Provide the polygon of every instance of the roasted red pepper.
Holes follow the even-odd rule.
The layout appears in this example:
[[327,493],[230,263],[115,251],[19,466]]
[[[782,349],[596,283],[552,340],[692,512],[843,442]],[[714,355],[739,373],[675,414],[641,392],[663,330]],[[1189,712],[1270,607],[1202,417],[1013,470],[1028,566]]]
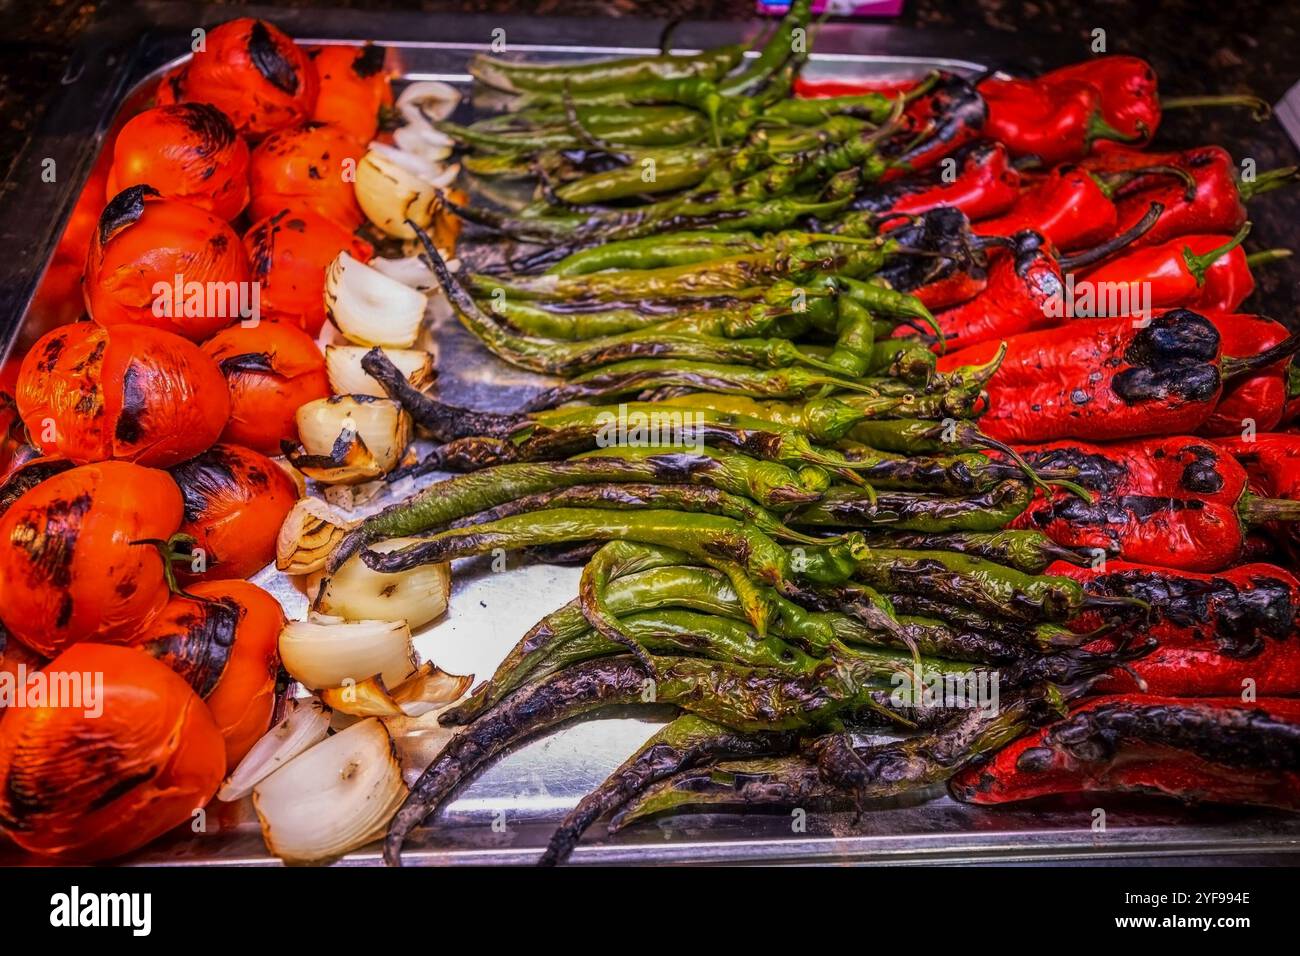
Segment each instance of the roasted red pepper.
[[986,136],[1003,143],[1015,157],[1034,155],[1048,166],[1075,161],[1089,154],[1097,142],[1103,140],[1131,143],[1146,142],[1145,136],[1125,133],[1107,122],[1103,113],[1101,93],[1089,81],[1054,79],[1050,73],[1036,80],[991,77],[980,83],[978,88],[988,107],[988,118],[985,126]]
[[1029,331],[1056,322],[1048,302],[1063,295],[1063,285],[1060,269],[1043,238],[1035,232],[1024,231],[1011,236],[1006,250],[994,250],[988,272],[987,288],[968,301],[937,314],[936,318],[944,334],[947,350],[953,350]]
[[950,781],[949,792],[957,799],[974,804],[999,804],[1057,795],[1091,792],[1160,794],[1187,802],[1217,802],[1300,810],[1300,700],[1272,697],[1245,704],[1239,698],[1187,699],[1131,695],[1092,698],[1074,709],[1066,719],[1028,734],[997,753],[988,763],[963,770]]
[[[1165,208],[1154,227],[1134,243],[1134,247],[1157,245],[1177,237],[1194,234],[1233,234],[1245,223],[1247,214],[1244,204],[1254,197],[1300,180],[1297,167],[1288,167],[1258,174],[1250,182],[1239,182],[1236,176],[1236,166],[1227,151],[1217,146],[1207,146],[1176,154],[1166,154],[1147,158],[1147,163],[1157,160],[1184,170],[1195,179],[1195,194],[1189,196],[1181,184],[1174,181],[1139,180],[1127,190],[1117,204],[1119,230],[1125,230],[1145,215],[1154,200]],[[1132,154],[1125,154],[1115,164],[1122,165],[1133,161]],[[1144,184],[1150,188],[1133,189]]]
[[[1112,196],[1121,183],[1149,174],[1147,167],[1119,173],[1098,173],[1067,165],[1058,167],[1022,193],[1014,206],[1004,215],[977,223],[972,230],[980,236],[1006,236],[1024,229],[1031,229],[1043,235],[1059,250],[1071,251],[1095,245],[1115,235],[1118,230],[1118,212]],[[1186,174],[1174,167],[1152,167],[1181,180]]]
[[[1124,318],[1074,320],[1061,327],[1015,335],[1006,340],[1007,355],[987,387],[990,406],[979,422],[987,434],[1005,441],[1047,441],[1081,435],[1100,440],[1192,432],[1210,416],[1222,390],[1219,334],[1207,318],[1184,309],[1163,313],[1143,328]],[[947,372],[961,365],[986,363],[996,357],[1001,343],[990,341],[941,356],[937,369]]]
[[893,166],[884,176],[885,180],[899,178],[909,173],[929,168],[961,147],[981,137],[987,118],[985,100],[966,79],[952,74],[944,74],[926,94],[912,100],[906,107],[902,127],[885,148],[892,160]]
[[903,93],[914,88],[922,81],[914,78],[879,78],[856,80],[810,80],[798,75],[794,82],[793,91],[796,96],[803,98],[821,98],[860,95],[866,93]]
[[1201,572],[1218,571],[1242,559],[1247,528],[1269,520],[1300,520],[1300,501],[1258,497],[1249,491],[1246,469],[1211,441],[1187,436],[1126,441],[1103,446],[1071,440],[1018,448],[1031,465],[1041,468],[1078,470],[1074,481],[1095,494],[1094,501],[1085,501],[1073,492],[1057,491],[1049,498],[1039,497],[1012,523],[1013,527],[1039,529],[1061,545],[1093,549],[1131,561]]
[[[1300,633],[1297,629],[1297,615],[1300,611],[1300,582],[1289,572],[1267,563],[1250,563],[1211,575],[1113,560],[1100,568],[1081,568],[1063,561],[1049,567],[1049,573],[1067,576],[1081,583],[1090,595],[1143,599],[1149,606],[1144,619],[1134,625],[1144,638],[1155,639],[1156,649],[1125,666],[1146,682],[1149,693],[1183,696],[1239,696],[1246,687],[1242,680],[1252,678],[1257,695],[1267,696],[1300,694]],[[1090,612],[1070,623],[1071,630],[1086,634],[1104,622],[1097,612]],[[1114,690],[1134,688],[1133,678],[1115,670],[1103,687]],[[1108,650],[1114,638],[1110,635],[1097,642],[1097,650]]]
[[851,209],[883,213],[918,214],[943,206],[958,208],[972,221],[998,215],[1011,208],[1020,196],[1020,174],[1010,163],[1005,147],[997,143],[984,141],[970,144],[950,156],[956,166],[947,168],[941,164],[881,186],[875,185],[861,192],[851,205]]
[[[1197,431],[1207,436],[1237,436],[1247,429],[1269,431],[1277,427],[1285,415],[1288,398],[1288,379],[1293,367],[1291,358],[1287,356],[1270,365],[1241,375],[1224,383],[1224,391],[1213,413]],[[1288,330],[1278,322],[1258,316],[1206,311],[1206,316],[1220,333],[1222,350],[1225,355],[1252,355],[1283,346],[1289,336]]]
[[[1215,443],[1233,455],[1245,468],[1250,478],[1253,488],[1270,497],[1300,500],[1300,435],[1292,433],[1273,433],[1266,432],[1250,435],[1215,439]],[[1287,522],[1274,527],[1275,536],[1293,543],[1300,543],[1300,526]]]
[[[1189,235],[1127,253],[1084,273],[1084,279],[1095,287],[1109,286],[1115,288],[1127,286],[1140,293],[1143,308],[1165,309],[1183,306],[1203,311],[1210,309],[1232,312],[1254,288],[1245,254],[1240,245],[1250,230],[1247,223],[1233,237],[1214,234]],[[1098,296],[1098,304],[1104,306],[1105,297]]]

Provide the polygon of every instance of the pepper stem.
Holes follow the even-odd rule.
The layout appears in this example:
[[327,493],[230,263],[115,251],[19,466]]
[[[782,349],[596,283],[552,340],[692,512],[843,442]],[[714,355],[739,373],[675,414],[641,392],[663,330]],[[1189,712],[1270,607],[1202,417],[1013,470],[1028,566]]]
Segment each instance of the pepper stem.
[[1162,203],[1152,202],[1146,214],[1131,227],[1118,235],[1089,249],[1083,250],[1071,256],[1058,256],[1058,265],[1065,271],[1072,271],[1093,264],[1106,258],[1134,242],[1152,229],[1163,213],[1165,208]]
[[1098,140],[1117,142],[1123,144],[1143,144],[1150,138],[1150,132],[1143,123],[1137,123],[1138,131],[1133,134],[1126,134],[1117,129],[1107,122],[1100,111],[1096,111],[1089,118],[1085,131],[1085,137],[1084,141],[1086,150],[1090,152],[1094,142]]
[[1239,357],[1223,356],[1220,371],[1222,380],[1226,384],[1245,374],[1254,372],[1279,362],[1300,351],[1300,333],[1290,336],[1281,342],[1253,356]]
[[1160,98],[1161,111],[1176,109],[1225,106],[1234,107],[1244,107],[1252,110],[1252,119],[1261,122],[1272,116],[1272,109],[1269,103],[1261,98],[1250,94],[1216,94]]
[[151,538],[132,540],[130,545],[146,545],[156,548],[163,563],[163,573],[170,592],[198,601],[205,601],[209,600],[189,593],[182,588],[177,579],[174,562],[191,562],[193,558],[193,546],[197,543],[193,535],[179,532],[166,539]]
[[1238,181],[1238,191],[1241,199],[1244,203],[1257,196],[1295,183],[1300,182],[1300,166],[1287,166],[1257,174],[1251,181]]
[[1275,521],[1300,521],[1300,501],[1286,499],[1261,497],[1247,492],[1242,497],[1239,506],[1239,512],[1244,522],[1252,526]]
[[1143,167],[1106,173],[1091,172],[1090,174],[1106,196],[1113,199],[1117,192],[1133,182],[1146,176],[1164,175],[1179,179],[1185,185],[1184,200],[1190,203],[1196,196],[1197,183],[1194,177],[1186,170],[1176,166],[1165,164],[1156,164]]
[[1194,254],[1189,246],[1184,246],[1182,255],[1190,273],[1195,277],[1198,288],[1204,284],[1205,274],[1214,263],[1240,245],[1252,229],[1251,222],[1246,222],[1228,242],[1219,247],[1201,255]]
[[1249,269],[1253,269],[1258,266],[1268,265],[1289,258],[1293,255],[1293,251],[1286,248],[1273,248],[1248,254],[1245,261]]

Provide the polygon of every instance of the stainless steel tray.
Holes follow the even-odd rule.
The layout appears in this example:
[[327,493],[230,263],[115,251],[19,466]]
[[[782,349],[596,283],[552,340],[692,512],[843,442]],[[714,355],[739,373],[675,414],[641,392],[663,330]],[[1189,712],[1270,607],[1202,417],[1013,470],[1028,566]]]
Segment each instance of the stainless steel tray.
[[[599,824],[574,856],[574,862],[615,863],[855,862],[871,863],[1143,860],[1150,857],[1256,859],[1264,855],[1300,853],[1300,819],[1224,809],[1192,811],[1110,799],[1042,809],[984,810],[955,803],[938,791],[872,809],[862,814],[810,813],[802,833],[784,813],[678,814],[606,839]],[[25,309],[76,194],[117,111],[137,108],[163,69],[186,53],[191,28],[220,22],[229,12],[170,4],[141,8],[98,29],[64,78],[68,89],[17,166],[0,199],[0,233],[13,253],[0,266],[0,346],[21,350],[43,331]],[[663,712],[616,713],[559,728],[514,750],[479,773],[408,845],[407,863],[529,863],[535,858],[557,819],[662,725]],[[574,58],[645,51],[661,25],[646,21],[444,17],[316,11],[256,11],[306,42],[383,42],[406,80],[437,79],[468,87],[467,58],[488,46],[494,28],[505,28],[508,49],[537,58]],[[575,595],[579,570],[513,561],[504,573],[494,573],[485,561],[458,562],[450,612],[417,635],[417,648],[447,670],[486,678],[528,627]],[[961,35],[907,32],[883,26],[827,25],[820,33],[808,76],[915,76],[935,67],[973,74],[1013,53],[1001,40],[977,43]],[[432,324],[442,398],[454,403],[509,410],[545,380],[507,367],[489,355],[453,320],[443,317]],[[210,806],[205,834],[175,833],[134,856],[136,865],[275,864],[264,849],[251,806]],[[681,49],[723,43],[759,30],[759,24],[684,24],[674,36]],[[448,736],[435,727],[404,739],[405,757],[413,779]],[[290,616],[302,616],[307,602],[290,581],[268,569],[255,580],[278,595]],[[52,157],[69,178],[55,187],[38,180],[41,157]],[[376,864],[379,854],[371,848],[339,861],[345,865]],[[1095,806],[1106,809],[1106,829],[1092,829]],[[0,846],[0,863],[23,863],[23,857]],[[393,490],[403,496],[416,487],[408,481]]]

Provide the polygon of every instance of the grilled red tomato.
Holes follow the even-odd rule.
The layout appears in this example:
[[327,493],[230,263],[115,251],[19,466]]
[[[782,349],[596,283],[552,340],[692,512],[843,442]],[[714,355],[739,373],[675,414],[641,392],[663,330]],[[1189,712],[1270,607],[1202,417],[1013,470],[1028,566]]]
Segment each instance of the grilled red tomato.
[[62,653],[43,669],[48,684],[69,688],[67,700],[10,709],[0,724],[0,828],[23,849],[73,864],[115,858],[136,849],[184,822],[213,797],[226,769],[223,738],[205,704],[177,674],[139,649],[83,642]]
[[[16,688],[27,684],[27,676],[40,670],[47,662],[45,658],[28,648],[20,641],[0,638],[0,679],[7,680],[10,686]],[[3,719],[6,709],[15,702],[0,698],[0,719]]]
[[22,494],[0,518],[0,619],[11,634],[44,656],[53,656],[76,641],[89,640],[124,642],[165,605],[169,595],[160,548],[154,542],[165,541],[177,532],[183,516],[182,497],[174,481],[164,472],[124,462],[108,461],[76,467],[54,475]]
[[309,118],[316,103],[318,84],[315,69],[302,49],[292,39],[270,23],[259,19],[239,18],[207,31],[203,47],[177,75],[164,78],[158,99],[159,103],[185,101],[209,103],[227,114],[241,135],[254,139]]
[[312,211],[283,209],[255,223],[243,237],[254,281],[259,282],[262,317],[299,325],[312,337],[318,334],[326,318],[323,294],[326,269],[340,251],[346,251],[355,259],[366,263],[373,255],[372,246],[336,222]]
[[230,415],[221,439],[270,455],[280,454],[280,441],[297,442],[296,411],[300,405],[331,394],[323,356],[314,339],[295,326],[278,322],[264,322],[255,327],[236,326],[223,331],[204,344],[203,349],[218,365],[229,387]]
[[180,531],[195,538],[193,547],[202,551],[203,571],[197,572],[178,564],[177,571],[188,580],[198,577],[245,578],[266,566],[274,559],[276,538],[281,524],[297,499],[297,487],[289,475],[266,456],[238,445],[219,443],[198,456],[169,470],[184,499],[184,519]]
[[149,109],[128,121],[116,138],[113,151],[113,163],[107,179],[106,198],[111,199],[128,186],[149,185],[166,198],[186,201],[228,221],[238,216],[248,202],[250,154],[246,143],[239,137],[229,119],[218,109],[206,103],[182,103]]
[[104,326],[134,323],[162,328],[198,341],[237,321],[256,317],[257,305],[242,244],[227,222],[190,203],[164,199],[150,185],[131,186],[116,196],[103,211],[91,245],[84,280],[85,302],[93,320]]
[[52,330],[35,343],[20,368],[16,400],[31,440],[46,454],[59,455],[79,464],[114,458],[163,468],[194,456],[215,442],[226,424],[231,406],[220,369],[195,344],[162,330],[132,324],[104,328],[92,323],[78,323]]
[[393,107],[391,76],[384,68],[386,48],[368,42],[365,46],[336,45],[308,48],[308,56],[314,63],[319,80],[320,92],[311,119],[336,125],[363,145],[376,137],[384,111]]
[[206,703],[225,741],[227,769],[232,769],[269,727],[275,700],[279,633],[286,622],[279,602],[260,587],[240,579],[196,583],[183,595],[176,595],[140,636],[137,644],[181,675]]
[[270,135],[253,150],[251,161],[251,217],[260,219],[286,208],[307,208],[333,220],[350,231],[363,224],[364,216],[355,197],[352,172],[365,152],[365,145],[337,126],[312,122]]

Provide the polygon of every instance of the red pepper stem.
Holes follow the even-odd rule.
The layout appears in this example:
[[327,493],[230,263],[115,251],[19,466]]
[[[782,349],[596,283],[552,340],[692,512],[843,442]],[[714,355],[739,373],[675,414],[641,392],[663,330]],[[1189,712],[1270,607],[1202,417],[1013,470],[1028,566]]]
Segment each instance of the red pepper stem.
[[1300,182],[1300,167],[1294,166],[1288,166],[1256,174],[1252,181],[1238,181],[1238,191],[1242,201],[1246,202],[1257,196],[1295,183]]
[[175,573],[174,562],[190,563],[193,559],[192,549],[197,540],[191,535],[178,532],[167,539],[148,538],[131,541],[131,545],[147,545],[156,548],[162,560],[164,576],[170,593],[206,602],[208,599],[187,593],[180,585]]
[[1225,385],[1245,374],[1252,373],[1281,361],[1300,351],[1300,334],[1292,334],[1288,338],[1264,351],[1252,356],[1240,357],[1223,356],[1220,370],[1221,378]]
[[1085,150],[1090,152],[1094,142],[1098,140],[1112,141],[1124,144],[1140,144],[1145,142],[1150,134],[1144,124],[1138,123],[1139,131],[1133,134],[1125,134],[1107,122],[1100,111],[1096,111],[1089,117],[1085,131]]
[[1083,250],[1072,255],[1059,257],[1058,264],[1063,271],[1073,271],[1096,263],[1108,257],[1139,239],[1154,227],[1166,208],[1160,202],[1152,202],[1146,214],[1129,229],[1089,249]]
[[1198,287],[1203,286],[1206,272],[1214,263],[1240,245],[1252,229],[1251,222],[1246,222],[1230,240],[1221,246],[1206,253],[1199,255],[1194,254],[1189,246],[1184,246],[1182,255],[1189,271],[1195,279]]
[[1242,497],[1239,506],[1239,512],[1246,523],[1253,526],[1273,521],[1300,521],[1300,501],[1285,499],[1260,497],[1247,492]]
[[1219,94],[1160,98],[1160,110],[1224,106],[1248,108],[1252,110],[1252,118],[1261,122],[1269,118],[1272,113],[1270,104],[1259,97],[1248,94]]
[[1286,248],[1273,248],[1248,254],[1245,260],[1247,265],[1252,271],[1258,266],[1268,265],[1289,258],[1293,255],[1293,251]]

